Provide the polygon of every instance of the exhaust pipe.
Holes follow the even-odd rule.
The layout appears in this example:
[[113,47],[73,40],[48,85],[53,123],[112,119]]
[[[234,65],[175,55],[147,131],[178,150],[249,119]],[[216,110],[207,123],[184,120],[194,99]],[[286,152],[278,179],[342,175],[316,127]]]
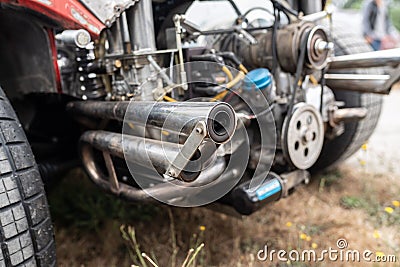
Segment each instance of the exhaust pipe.
[[391,75],[376,75],[354,74],[325,74],[326,85],[331,88],[337,90],[341,90],[356,91],[366,93],[389,94],[392,85],[386,83],[390,82]]
[[[80,140],[82,144],[81,150],[83,163],[89,174],[93,174],[94,169],[90,167],[93,160],[93,148],[110,154],[145,167],[150,167],[152,166],[161,174],[165,173],[173,160],[180,152],[183,145],[166,142],[134,136],[123,136],[120,134],[104,131],[88,131],[83,134]],[[193,182],[199,175],[202,168],[200,160],[199,160],[201,152],[197,149],[193,156],[183,170],[179,174],[178,178],[186,182]]]
[[351,74],[334,74],[330,73],[325,75],[327,85],[333,89],[356,91],[367,93],[385,94],[389,94],[393,85],[400,80],[400,48],[386,50],[333,57],[329,59],[329,70],[339,70],[363,68],[384,67],[392,67],[393,69],[390,73],[390,75],[373,75]]
[[[203,190],[203,186],[208,184],[218,179],[231,179],[233,175],[231,171],[224,174],[226,164],[224,158],[218,157],[213,164],[203,170],[193,173],[181,171],[181,178],[187,180],[174,180],[167,182],[161,181],[157,184],[144,190],[118,181],[114,169],[108,175],[104,173],[104,169],[94,159],[94,148],[101,150],[108,155],[110,154],[122,158],[126,153],[129,160],[147,167],[151,164],[157,169],[161,169],[161,174],[168,164],[166,162],[167,154],[172,154],[177,153],[182,145],[169,144],[163,143],[163,147],[160,147],[160,141],[154,140],[146,140],[143,138],[132,136],[126,136],[122,142],[122,135],[114,133],[102,131],[90,131],[83,134],[81,138],[81,155],[84,167],[94,183],[105,191],[109,192],[129,201],[154,201],[154,199],[175,199],[177,195],[176,185],[186,189],[179,193],[179,197],[193,195]],[[197,164],[195,161],[188,164]],[[106,169],[110,172],[109,165]],[[144,155],[148,152],[148,158]],[[194,176],[197,179],[193,180]],[[190,183],[187,182],[190,178]],[[107,166],[107,159],[105,159]]]
[[236,128],[236,116],[232,107],[228,103],[214,102],[157,102],[139,101],[129,102],[125,101],[117,102],[91,101],[81,102],[72,102],[68,104],[67,109],[76,114],[89,116],[97,118],[110,119],[135,123],[142,125],[150,125],[176,132],[182,133],[189,135],[194,131],[197,124],[202,121],[206,124],[207,136],[212,139],[215,143],[223,143],[229,140]]
[[395,48],[397,49],[393,49],[371,52],[361,53],[357,54],[332,57],[329,60],[329,70],[338,69],[367,68],[376,67],[389,67],[387,66],[395,67],[400,64],[400,48]]

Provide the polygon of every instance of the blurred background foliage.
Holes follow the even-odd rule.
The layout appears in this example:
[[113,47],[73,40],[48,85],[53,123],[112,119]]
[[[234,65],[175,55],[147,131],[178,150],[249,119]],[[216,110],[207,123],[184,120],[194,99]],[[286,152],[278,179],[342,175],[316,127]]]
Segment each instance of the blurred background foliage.
[[[400,0],[391,0],[389,1],[388,1],[390,5],[390,10],[389,12],[394,26],[399,30],[400,30]],[[336,1],[335,0],[331,1],[340,5],[341,6],[346,9],[352,9],[361,10],[363,5],[364,0],[340,0]]]

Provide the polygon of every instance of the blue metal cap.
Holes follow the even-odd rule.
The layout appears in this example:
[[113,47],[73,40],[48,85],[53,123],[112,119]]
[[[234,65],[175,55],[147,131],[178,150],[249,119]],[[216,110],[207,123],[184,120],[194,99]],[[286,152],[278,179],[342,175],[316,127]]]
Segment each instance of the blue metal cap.
[[254,86],[255,85],[258,89],[263,90],[270,86],[272,83],[272,78],[270,73],[268,69],[264,68],[259,68],[251,71],[247,74],[245,79],[244,80],[244,88],[248,90],[251,90]]

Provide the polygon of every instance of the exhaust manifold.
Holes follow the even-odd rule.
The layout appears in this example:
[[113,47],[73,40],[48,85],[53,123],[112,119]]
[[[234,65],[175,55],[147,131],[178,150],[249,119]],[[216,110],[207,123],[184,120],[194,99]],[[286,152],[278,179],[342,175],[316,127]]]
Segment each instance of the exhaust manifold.
[[[149,126],[176,133],[180,136],[186,136],[184,143],[174,143],[128,134],[121,134],[98,130],[85,132],[81,137],[80,141],[81,155],[84,166],[91,179],[102,188],[117,194],[132,198],[139,194],[141,198],[145,196],[136,192],[138,189],[119,182],[114,167],[112,156],[124,159],[127,163],[132,162],[147,168],[152,167],[158,174],[164,174],[188,183],[194,182],[205,168],[203,159],[200,160],[201,154],[200,146],[204,144],[205,139],[218,145],[229,141],[236,128],[236,115],[232,107],[227,103],[204,102],[147,102],[143,101],[131,102],[118,102],[88,101],[86,102],[72,102],[67,105],[68,110],[75,115],[101,119],[116,120],[129,124],[140,125],[144,130]],[[95,150],[101,151],[108,174],[104,175],[104,168],[99,167],[99,163],[95,162]]]

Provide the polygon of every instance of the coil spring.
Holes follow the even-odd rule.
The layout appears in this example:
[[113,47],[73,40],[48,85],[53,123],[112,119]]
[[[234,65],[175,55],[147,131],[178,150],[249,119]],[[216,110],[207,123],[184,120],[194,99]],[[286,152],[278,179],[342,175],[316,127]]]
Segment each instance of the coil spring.
[[85,49],[81,49],[77,48],[76,51],[76,61],[78,66],[77,71],[78,78],[80,83],[79,94],[83,100],[92,99],[97,99],[106,95],[104,85],[100,76],[94,72],[90,71],[91,67],[94,62],[94,58],[89,51]]

